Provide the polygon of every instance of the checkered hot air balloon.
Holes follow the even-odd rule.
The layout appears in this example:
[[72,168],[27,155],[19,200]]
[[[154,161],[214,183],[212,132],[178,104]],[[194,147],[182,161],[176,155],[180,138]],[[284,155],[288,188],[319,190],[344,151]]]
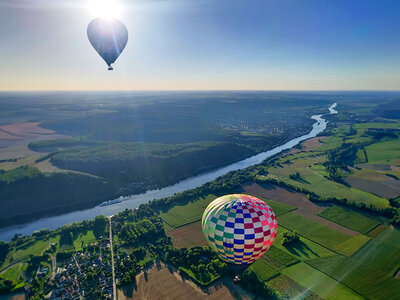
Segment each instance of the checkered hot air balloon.
[[238,265],[247,265],[252,263],[266,252],[272,244],[276,236],[277,230],[277,220],[275,215],[270,206],[263,201],[253,196],[238,194],[233,194],[220,197],[211,202],[203,213],[202,222],[202,229],[206,239],[213,250],[226,262]]

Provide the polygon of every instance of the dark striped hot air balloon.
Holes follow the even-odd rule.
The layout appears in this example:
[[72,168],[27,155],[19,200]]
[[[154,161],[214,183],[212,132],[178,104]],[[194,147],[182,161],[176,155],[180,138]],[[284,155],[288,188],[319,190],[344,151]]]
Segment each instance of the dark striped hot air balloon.
[[109,68],[107,70],[114,70],[111,66],[116,60],[122,52],[127,44],[128,38],[128,31],[125,25],[120,21],[116,19],[109,19],[97,18],[89,23],[87,30],[88,39],[94,48],[107,64]]

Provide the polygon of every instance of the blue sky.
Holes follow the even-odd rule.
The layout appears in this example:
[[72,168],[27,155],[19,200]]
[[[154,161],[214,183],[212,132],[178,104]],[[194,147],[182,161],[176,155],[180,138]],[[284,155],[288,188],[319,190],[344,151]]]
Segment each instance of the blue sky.
[[122,6],[121,20],[127,25],[130,36],[127,47],[115,64],[112,72],[107,71],[106,65],[92,48],[86,37],[86,26],[94,16],[86,7],[87,0],[0,0],[0,90],[117,90],[240,89],[277,90],[342,90],[383,89],[400,90],[400,0],[169,0],[119,0]]

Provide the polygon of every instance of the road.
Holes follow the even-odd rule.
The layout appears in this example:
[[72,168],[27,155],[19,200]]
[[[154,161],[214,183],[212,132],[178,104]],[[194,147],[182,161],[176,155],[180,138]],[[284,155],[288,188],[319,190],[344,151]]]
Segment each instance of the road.
[[[81,299],[83,298],[81,294],[80,293],[80,284],[79,284],[77,275],[75,275],[74,278],[76,285],[78,289],[77,291],[78,291],[79,298]],[[75,262],[76,266],[78,269],[80,274],[82,274],[82,272],[79,264],[77,260],[76,261],[76,257],[75,255],[77,254],[73,255],[72,256]]]
[[112,232],[112,216],[110,216],[109,219],[109,225],[110,241],[111,257],[112,271],[113,289],[113,299],[116,300],[117,298],[116,283],[115,278],[114,261],[113,245]]
[[56,270],[56,257],[52,255],[51,254],[52,268],[52,272],[51,279],[53,280],[55,278]]

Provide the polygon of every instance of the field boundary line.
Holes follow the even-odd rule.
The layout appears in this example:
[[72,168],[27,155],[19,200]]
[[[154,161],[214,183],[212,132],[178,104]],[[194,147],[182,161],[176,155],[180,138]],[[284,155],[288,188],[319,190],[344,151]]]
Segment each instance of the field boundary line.
[[[384,225],[380,223],[374,227],[364,234],[367,236],[368,236],[369,233],[374,230],[378,227]],[[371,236],[369,236],[372,238],[375,238]]]
[[175,229],[186,226],[187,225],[200,221],[201,221],[202,218],[192,221],[190,221],[181,225],[177,226],[174,226],[169,223],[164,219],[161,217],[162,220],[168,225],[172,228]]

